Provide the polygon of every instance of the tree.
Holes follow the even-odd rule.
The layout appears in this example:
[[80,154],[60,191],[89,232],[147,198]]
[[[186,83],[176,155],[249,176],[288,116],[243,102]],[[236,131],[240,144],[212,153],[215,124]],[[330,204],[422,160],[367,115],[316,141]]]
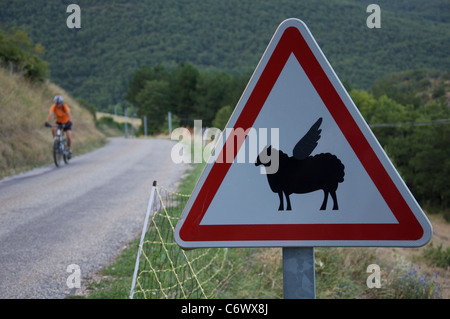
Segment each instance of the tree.
[[[448,177],[450,173],[450,125],[433,125],[433,120],[450,118],[450,111],[445,95],[448,90],[444,82],[445,73],[437,72],[433,78],[431,72],[419,71],[421,72],[410,71],[387,76],[376,83],[370,93],[360,90],[350,90],[350,95],[369,124],[397,124],[394,126],[374,127],[373,131],[380,143],[384,148],[405,182],[422,205],[424,204],[446,208],[450,203],[450,181]],[[422,122],[427,125],[417,125]]]
[[171,105],[173,109],[171,111],[181,118],[188,120],[193,120],[195,119],[190,117],[194,114],[193,110],[196,104],[197,92],[197,84],[199,77],[199,71],[193,66],[189,64],[180,63],[173,73],[170,87]]
[[12,64],[14,71],[18,72],[33,81],[43,81],[48,77],[49,73],[48,63],[38,56],[44,54],[44,50],[41,44],[34,45],[26,33],[17,29],[13,29],[6,33],[0,29],[0,62],[7,64]]
[[367,122],[372,122],[372,118],[375,112],[376,105],[377,101],[372,94],[368,93],[367,91],[361,90],[351,90],[349,93],[356,106],[357,106],[363,116]]
[[136,101],[139,106],[138,111],[138,116],[141,117],[147,116],[147,120],[149,124],[148,131],[152,134],[161,131],[164,127],[166,122],[165,121],[166,116],[170,108],[169,91],[170,93],[169,83],[165,81],[155,80],[146,81],[143,87],[136,96]]
[[212,121],[213,126],[221,130],[223,130],[228,122],[230,118],[233,111],[233,108],[228,105],[221,108],[220,108],[215,117],[213,123]]
[[140,91],[142,90],[148,80],[149,81],[154,80],[169,81],[170,76],[166,69],[161,66],[155,66],[153,69],[147,66],[143,66],[134,72],[133,76],[129,83],[127,92],[124,98],[129,102],[133,104],[138,104],[136,98]]
[[200,75],[197,85],[197,94],[195,110],[195,118],[202,119],[205,126],[209,126],[214,125],[213,120],[221,106],[222,106],[230,102],[226,100],[230,88],[230,84],[232,81],[232,77],[224,72],[218,72],[210,73],[203,72]]

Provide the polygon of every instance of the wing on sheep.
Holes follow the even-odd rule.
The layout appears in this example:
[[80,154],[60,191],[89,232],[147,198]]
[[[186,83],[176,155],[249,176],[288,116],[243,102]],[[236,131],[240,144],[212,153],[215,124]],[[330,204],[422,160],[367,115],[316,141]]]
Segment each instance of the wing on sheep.
[[304,159],[309,156],[318,144],[318,140],[320,139],[321,128],[320,130],[319,128],[322,122],[322,118],[319,118],[313,126],[309,130],[304,136],[295,146],[293,150],[293,157],[300,160]]

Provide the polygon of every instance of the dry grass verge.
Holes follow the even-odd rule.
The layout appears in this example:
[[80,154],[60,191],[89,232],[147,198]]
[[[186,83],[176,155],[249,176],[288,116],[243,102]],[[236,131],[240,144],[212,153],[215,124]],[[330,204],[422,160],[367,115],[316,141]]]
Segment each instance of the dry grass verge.
[[62,95],[71,109],[73,120],[73,150],[75,155],[89,151],[106,143],[106,137],[95,128],[95,124],[91,114],[83,108],[61,88],[51,82],[39,83],[31,83],[19,75],[15,74],[10,75],[7,70],[0,68],[0,178],[21,172],[31,168],[51,163],[52,159],[51,149],[52,145],[51,131],[43,126],[55,95]]

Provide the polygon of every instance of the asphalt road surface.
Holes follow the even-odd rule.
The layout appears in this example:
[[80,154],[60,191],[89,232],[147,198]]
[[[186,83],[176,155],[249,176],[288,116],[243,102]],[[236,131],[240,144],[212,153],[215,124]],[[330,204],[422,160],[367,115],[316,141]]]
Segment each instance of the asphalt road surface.
[[168,140],[152,139],[135,139],[113,138],[106,146],[87,154],[74,157],[68,165],[63,164],[60,168],[50,165],[1,180],[0,187],[0,299],[17,298],[44,299],[68,297],[76,292],[76,287],[70,287],[70,283],[75,284],[76,266],[80,269],[81,281],[89,275],[112,262],[114,258],[128,242],[141,234],[152,184],[154,180],[170,189],[174,189],[187,168],[186,164],[173,164],[170,155],[174,142]]

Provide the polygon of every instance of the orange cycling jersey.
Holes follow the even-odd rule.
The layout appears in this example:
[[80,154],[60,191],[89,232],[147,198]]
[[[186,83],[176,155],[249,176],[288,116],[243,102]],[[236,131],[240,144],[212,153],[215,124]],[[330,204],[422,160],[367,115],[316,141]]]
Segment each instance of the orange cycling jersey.
[[69,107],[65,104],[61,107],[57,107],[55,103],[51,108],[50,111],[51,112],[55,113],[56,121],[63,124],[67,123],[70,119],[67,113],[70,111]]

